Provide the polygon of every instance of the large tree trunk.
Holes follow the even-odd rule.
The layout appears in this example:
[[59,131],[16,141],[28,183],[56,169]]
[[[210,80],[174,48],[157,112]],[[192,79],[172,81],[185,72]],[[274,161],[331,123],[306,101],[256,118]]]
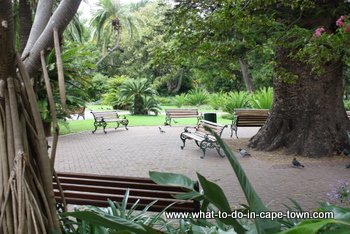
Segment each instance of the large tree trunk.
[[250,141],[250,146],[257,149],[269,151],[284,147],[288,152],[308,156],[317,156],[330,155],[339,149],[348,145],[348,141],[346,131],[350,129],[350,122],[348,119],[344,108],[342,95],[343,91],[342,66],[340,61],[330,64],[324,66],[326,72],[320,77],[311,74],[311,69],[308,65],[291,60],[288,56],[289,51],[281,47],[277,53],[277,59],[279,66],[291,73],[296,75],[300,78],[294,83],[290,84],[284,83],[280,80],[274,80],[274,102],[271,114],[266,124],[260,130]]

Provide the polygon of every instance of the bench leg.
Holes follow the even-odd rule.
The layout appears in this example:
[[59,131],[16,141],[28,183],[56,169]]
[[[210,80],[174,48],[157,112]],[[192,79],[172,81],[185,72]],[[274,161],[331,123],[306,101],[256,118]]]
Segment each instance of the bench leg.
[[203,141],[199,144],[201,145],[199,146],[203,153],[203,155],[199,158],[204,159],[206,151],[206,147],[207,148],[209,143],[205,141]]
[[105,122],[102,123],[103,129],[103,131],[106,135],[107,133],[105,129],[107,125],[107,123]]
[[95,133],[97,129],[98,125],[95,121],[94,124],[95,129],[91,132],[94,133]]
[[217,144],[216,149],[219,155],[223,158],[225,157],[225,153],[220,146],[219,147]]
[[237,133],[238,129],[237,126],[232,124],[231,127],[231,133],[230,137],[234,136],[233,135],[233,131],[235,131],[236,138],[238,139],[238,137]]
[[121,123],[117,122],[117,127],[116,125],[115,130],[117,130],[120,124]]
[[165,122],[164,125],[167,126],[167,125],[171,126],[171,118],[166,116],[165,118]]
[[183,145],[182,147],[181,145],[181,149],[184,149],[185,145],[185,144],[187,137],[183,136],[183,134],[181,134],[180,137],[181,141],[182,139]]
[[122,122],[122,123],[124,126],[127,131],[128,129],[128,127],[127,126],[129,122],[126,118],[125,121]]

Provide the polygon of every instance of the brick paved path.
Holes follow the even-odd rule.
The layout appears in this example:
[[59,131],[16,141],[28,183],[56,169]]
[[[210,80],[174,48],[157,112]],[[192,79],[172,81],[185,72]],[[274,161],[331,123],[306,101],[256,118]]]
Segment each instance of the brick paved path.
[[[112,129],[107,129],[108,133],[104,134],[100,128],[95,134],[88,132],[63,136],[59,139],[55,170],[67,172],[80,172],[115,175],[122,175],[146,177],[150,170],[182,173],[194,179],[196,178],[196,171],[222,186],[231,204],[235,205],[246,202],[237,180],[226,158],[221,158],[215,150],[208,150],[205,159],[200,159],[201,151],[193,141],[188,141],[184,150],[179,149],[183,142],[178,138],[184,127],[174,127],[161,127],[167,132],[161,135],[157,127],[130,127],[128,131],[121,127],[116,131]],[[297,169],[286,166],[271,165],[266,161],[259,160],[255,158],[239,158],[241,163],[254,187],[264,202],[271,209],[275,210],[284,209],[282,203],[290,204],[287,197],[295,199],[306,209],[316,208],[318,202],[326,198],[326,194],[330,189],[330,184],[334,184],[340,179],[350,180],[350,169],[346,169],[343,162],[328,165],[318,163],[309,165],[304,169]],[[250,137],[257,133],[258,128],[241,128],[239,132],[239,138]],[[229,139],[229,129],[225,129],[223,137]]]

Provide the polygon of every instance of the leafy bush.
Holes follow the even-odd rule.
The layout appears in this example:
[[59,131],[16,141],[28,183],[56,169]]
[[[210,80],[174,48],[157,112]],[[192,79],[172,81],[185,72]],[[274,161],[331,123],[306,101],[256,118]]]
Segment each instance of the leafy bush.
[[350,111],[350,100],[344,100],[344,106],[346,111]]
[[184,94],[178,95],[176,95],[173,99],[174,104],[179,108],[180,108],[184,105],[186,104],[187,96],[187,95],[183,93]]
[[226,96],[223,92],[219,92],[221,93],[216,93],[210,94],[208,99],[208,103],[213,109],[218,110],[223,107],[223,103],[225,102]]
[[249,102],[251,107],[255,109],[270,109],[272,108],[273,96],[273,90],[270,86],[269,88],[264,88],[258,91],[251,95]]
[[187,103],[194,106],[198,106],[206,104],[208,100],[208,96],[207,92],[204,91],[200,89],[195,89],[188,92],[186,102],[187,100]]
[[161,109],[161,106],[160,108],[158,100],[152,97],[146,97],[148,96],[144,97],[143,98],[143,105],[144,111],[150,114],[150,112],[152,112],[156,115],[158,115],[160,113]]
[[244,108],[248,107],[248,93],[246,92],[230,92],[226,97],[223,104],[223,110],[224,112],[233,113],[235,108]]
[[[121,95],[127,97],[125,98],[129,98],[133,99],[131,109],[132,114],[147,114],[147,111],[145,111],[144,100],[145,97],[152,97],[152,98],[157,94],[155,89],[150,84],[147,79],[126,79],[120,87],[119,91]],[[152,102],[157,103],[156,99]]]
[[162,105],[166,105],[167,106],[172,105],[173,99],[170,97],[158,97],[156,98],[158,102]]

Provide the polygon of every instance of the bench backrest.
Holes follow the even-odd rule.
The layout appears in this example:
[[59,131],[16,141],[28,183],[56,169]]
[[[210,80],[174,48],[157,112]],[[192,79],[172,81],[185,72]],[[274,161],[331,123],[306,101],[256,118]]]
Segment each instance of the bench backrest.
[[227,125],[225,125],[219,124],[204,120],[201,120],[197,126],[196,129],[199,133],[200,132],[207,134],[211,134],[211,133],[205,130],[204,126],[206,126],[210,128],[220,136],[221,136],[222,133],[225,127],[227,127]]
[[[67,204],[84,205],[93,205],[101,207],[107,207],[108,205],[107,199],[120,203],[123,200],[125,192],[129,189],[129,195],[127,207],[128,209],[139,199],[137,210],[141,210],[153,201],[158,200],[155,204],[149,208],[149,211],[161,211],[170,204],[176,203],[169,208],[168,211],[199,211],[199,202],[192,200],[182,200],[176,199],[172,196],[176,194],[187,193],[184,189],[174,186],[159,185],[155,183],[150,179],[146,178],[100,175],[73,173],[58,173],[58,176],[65,198]],[[62,202],[57,183],[53,181],[55,198],[57,202]],[[198,183],[194,189],[198,190]]]
[[82,115],[84,114],[85,110],[86,107],[78,107],[68,110],[68,113],[71,115],[75,114]]
[[165,109],[165,112],[167,116],[175,117],[178,116],[198,116],[199,114],[198,109]]
[[235,109],[234,112],[234,119],[236,126],[260,126],[264,125],[269,115],[270,110],[266,109]]
[[91,111],[92,115],[93,114],[95,121],[101,121],[103,117],[104,120],[111,120],[118,119],[119,117],[118,113],[117,112],[117,111],[112,110],[110,111]]

